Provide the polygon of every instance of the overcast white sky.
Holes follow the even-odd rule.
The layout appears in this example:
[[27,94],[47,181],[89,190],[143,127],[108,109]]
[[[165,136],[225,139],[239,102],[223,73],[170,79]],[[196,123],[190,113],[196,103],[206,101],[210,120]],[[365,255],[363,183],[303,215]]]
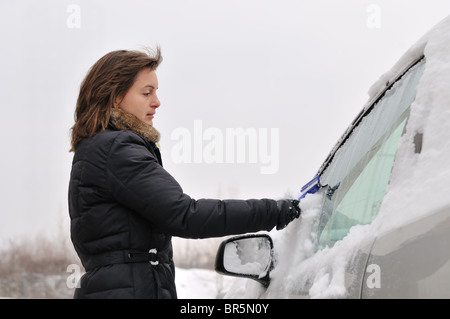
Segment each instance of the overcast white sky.
[[[2,116],[0,122],[2,155],[0,159],[0,240],[25,234],[50,233],[67,224],[67,191],[72,155],[68,151],[74,108],[80,83],[91,65],[110,50],[161,46],[165,60],[158,70],[161,105],[153,124],[160,132],[164,166],[192,197],[237,198],[281,197],[288,191],[295,192],[312,177],[341,135],[367,101],[369,87],[398,60],[403,53],[427,31],[450,13],[450,2],[446,0],[308,0],[238,0],[215,1],[207,0],[129,0],[49,1],[18,0],[0,2],[1,75],[0,82]],[[255,148],[248,147],[242,164],[226,147],[227,132],[236,132],[239,127],[255,134]],[[172,152],[187,156],[187,151],[197,155],[200,163],[181,162]],[[205,163],[221,154],[232,163]],[[261,167],[271,167],[270,174],[262,174]],[[190,135],[191,147],[179,143],[187,140]]]

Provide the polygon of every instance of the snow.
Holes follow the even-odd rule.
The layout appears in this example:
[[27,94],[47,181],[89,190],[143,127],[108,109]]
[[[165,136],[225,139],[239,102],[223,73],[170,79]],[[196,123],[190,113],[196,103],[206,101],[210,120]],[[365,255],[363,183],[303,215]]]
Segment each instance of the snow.
[[[302,216],[282,231],[272,233],[278,264],[271,274],[271,284],[266,292],[250,280],[237,279],[224,298],[287,297],[296,290],[312,298],[345,298],[347,294],[344,280],[346,267],[352,260],[354,252],[364,244],[372,242],[377,235],[395,230],[400,226],[414,221],[433,211],[450,205],[450,183],[450,166],[447,161],[450,156],[450,131],[447,126],[450,121],[450,91],[448,87],[450,83],[450,15],[418,41],[401,59],[370,88],[368,106],[387,82],[414,60],[425,54],[426,58],[426,65],[417,90],[415,100],[411,106],[411,114],[406,127],[406,134],[401,137],[389,186],[378,215],[371,224],[354,226],[345,238],[338,242],[333,247],[314,252],[314,243],[317,237],[315,229],[320,211],[321,194],[307,195],[301,202]],[[415,154],[413,140],[416,133],[424,133],[422,150],[420,154]]]
[[176,274],[175,278],[178,296],[179,299],[212,299],[223,298],[224,294],[231,288],[235,278],[220,275],[214,271],[205,269],[190,269],[176,268]]

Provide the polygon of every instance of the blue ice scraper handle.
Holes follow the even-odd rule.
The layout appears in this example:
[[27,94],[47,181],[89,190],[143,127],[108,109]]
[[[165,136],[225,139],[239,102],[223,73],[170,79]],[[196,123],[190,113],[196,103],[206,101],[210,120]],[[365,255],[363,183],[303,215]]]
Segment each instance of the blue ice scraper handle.
[[313,179],[301,188],[301,195],[298,200],[299,202],[308,194],[313,194],[317,192],[322,186],[320,183],[320,174]]

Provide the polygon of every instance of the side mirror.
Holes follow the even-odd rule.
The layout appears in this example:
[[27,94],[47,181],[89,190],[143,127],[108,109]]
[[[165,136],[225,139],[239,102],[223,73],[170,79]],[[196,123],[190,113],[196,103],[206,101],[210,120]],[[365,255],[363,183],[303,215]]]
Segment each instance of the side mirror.
[[273,242],[270,236],[265,234],[252,234],[229,238],[222,242],[218,249],[216,257],[215,266],[216,272],[225,275],[249,278],[258,281],[266,287],[270,284],[269,274],[273,267]]

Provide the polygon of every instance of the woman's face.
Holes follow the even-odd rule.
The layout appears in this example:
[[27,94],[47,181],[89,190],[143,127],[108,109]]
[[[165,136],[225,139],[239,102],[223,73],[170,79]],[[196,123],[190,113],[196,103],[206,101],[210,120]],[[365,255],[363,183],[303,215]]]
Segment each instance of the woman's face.
[[124,111],[133,115],[144,122],[150,125],[153,125],[153,119],[156,113],[156,109],[160,106],[160,102],[156,94],[156,90],[158,89],[158,80],[155,72],[149,68],[145,68],[139,72],[134,83],[117,106]]

